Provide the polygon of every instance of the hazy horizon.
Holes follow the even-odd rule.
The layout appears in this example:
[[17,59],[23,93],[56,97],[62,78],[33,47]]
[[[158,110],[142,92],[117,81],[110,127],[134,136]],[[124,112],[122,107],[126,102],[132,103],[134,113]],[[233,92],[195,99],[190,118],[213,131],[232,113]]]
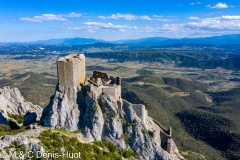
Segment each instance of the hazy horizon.
[[[70,37],[56,38],[44,39],[29,41],[17,41],[7,42],[3,41],[3,42],[0,41],[0,43],[25,43],[31,42],[46,41],[51,40],[66,39],[72,39],[76,38],[91,39],[100,40],[108,42],[115,41],[133,40],[143,39],[148,38],[163,38],[176,39],[193,38],[206,38],[218,36],[226,36],[225,34],[223,35],[207,36],[199,37],[201,36],[197,37],[190,37],[174,38],[166,37],[162,37],[158,36],[160,37],[155,36],[155,37],[154,36],[150,37],[134,38],[126,39],[122,39],[110,40],[100,39],[89,37],[90,38],[86,37]],[[235,35],[233,34],[226,34],[229,35]]]

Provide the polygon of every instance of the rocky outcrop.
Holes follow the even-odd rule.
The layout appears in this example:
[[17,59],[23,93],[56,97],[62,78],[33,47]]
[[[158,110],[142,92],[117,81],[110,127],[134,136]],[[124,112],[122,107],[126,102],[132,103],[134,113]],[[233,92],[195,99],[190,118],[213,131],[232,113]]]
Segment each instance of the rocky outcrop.
[[117,102],[112,96],[108,96],[103,94],[103,95],[100,96],[99,103],[101,106],[104,117],[104,126],[102,135],[102,139],[108,141],[113,142],[111,143],[118,144],[119,148],[125,149],[126,147],[126,146],[123,135],[123,128],[122,124],[123,114],[124,114],[121,109],[118,108]]
[[[136,112],[134,111],[133,106],[132,104],[124,100],[123,101],[123,109],[125,113],[125,118],[124,118],[128,124],[126,128],[124,130],[125,134],[127,134],[129,138],[129,145],[138,155],[140,159],[159,159],[166,160],[177,159],[179,158],[174,158],[169,154],[162,148],[161,149],[161,144],[153,139],[146,127],[143,125],[142,120],[138,117]],[[148,118],[149,121],[152,118]]]
[[[137,106],[121,99],[117,101],[113,96],[102,93],[98,96],[84,87],[81,88],[57,86],[55,94],[51,99],[49,104],[43,111],[41,120],[46,127],[57,128],[64,128],[70,131],[82,130],[82,135],[88,142],[105,140],[114,144],[120,149],[133,149],[137,154],[139,159],[149,160],[152,159],[167,160],[184,159],[179,153],[177,147],[172,139],[167,139],[171,145],[171,153],[168,153],[166,149],[162,146],[162,141],[166,141],[164,137],[160,137],[160,130],[161,130],[151,117],[145,118],[143,123],[143,118],[139,116],[138,110],[133,106]],[[32,126],[32,123],[37,121],[40,117],[42,109],[38,106],[24,100],[18,89],[14,88],[5,87],[0,90],[0,120],[1,124],[9,125],[10,121],[8,120],[15,116],[9,116],[11,115],[18,115],[24,117],[24,121],[23,125],[29,125],[32,130],[42,130],[36,124]],[[1,151],[5,147],[11,146],[13,142],[17,142],[21,145],[25,145],[28,151],[39,151],[44,152],[44,150],[39,144],[39,140],[37,137],[33,138],[26,136],[33,131],[29,130],[22,134],[10,136],[4,136],[0,138],[0,147]],[[154,134],[152,133],[157,130]]]
[[77,95],[78,89],[73,87],[74,88],[66,88],[59,85],[56,90],[55,94],[51,99],[49,105],[44,109],[41,120],[43,121],[44,125],[44,126],[49,127],[60,128],[64,128],[70,131],[73,131],[78,129],[78,127],[80,111],[79,107],[77,103]]
[[[55,95],[51,99],[51,101],[48,106],[44,109],[41,120],[43,121],[45,126],[55,128],[64,128],[70,131],[82,130],[83,136],[90,142],[96,140],[105,140],[113,143],[121,149],[131,149],[135,151],[140,159],[162,159],[166,160],[175,159],[182,159],[178,151],[173,141],[172,148],[176,148],[173,152],[169,153],[164,149],[162,147],[161,141],[155,140],[150,134],[149,128],[161,129],[157,125],[151,126],[154,122],[149,116],[144,123],[135,111],[132,104],[124,100],[117,100],[112,96],[103,93],[99,96],[83,87],[81,88],[66,88],[58,85]],[[160,131],[158,135],[160,140]]]
[[92,141],[95,140],[100,140],[102,139],[102,135],[104,122],[103,114],[99,105],[98,104],[97,100],[93,99],[92,95],[89,93],[88,92],[85,98],[86,102],[86,108],[85,110],[83,124],[82,123],[83,128],[83,132],[88,139]]
[[[15,135],[11,135],[2,136],[0,139],[0,150],[3,152],[1,152],[4,159],[19,159],[18,157],[14,157],[14,152],[16,153],[15,156],[19,156],[16,154],[22,154],[22,156],[27,156],[20,152],[16,151],[15,147],[16,148],[25,148],[28,153],[31,153],[28,151],[37,152],[41,152],[41,153],[45,152],[44,148],[40,145],[41,143],[39,142],[41,142],[37,137],[41,131],[39,130],[37,135],[36,137],[30,136],[28,136],[33,134],[30,130],[28,134],[27,133],[23,133]],[[11,153],[8,152],[12,152],[12,156]],[[32,155],[34,155],[33,153]]]
[[[24,123],[26,124],[30,124],[40,120],[41,115],[42,113],[42,109],[40,106],[36,105],[34,105],[30,102],[25,101],[25,100],[18,89],[16,88],[11,88],[8,86],[4,87],[2,88],[4,89],[0,89],[0,124],[4,124],[8,125],[8,122],[10,119],[14,121],[14,116],[10,116],[13,115],[23,116],[27,117],[31,112],[31,118],[26,118]],[[33,117],[32,115],[34,114],[35,116]],[[16,121],[15,121],[16,123],[18,122]]]

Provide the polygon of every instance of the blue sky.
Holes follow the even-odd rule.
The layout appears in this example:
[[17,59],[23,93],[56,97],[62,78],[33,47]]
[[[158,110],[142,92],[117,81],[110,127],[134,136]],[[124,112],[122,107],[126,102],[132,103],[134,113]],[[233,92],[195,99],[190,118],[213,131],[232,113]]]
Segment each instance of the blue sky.
[[108,40],[133,39],[156,36],[161,37],[179,38],[186,37],[202,37],[229,34],[240,34],[240,1],[230,0],[219,1],[193,0],[186,0],[182,1],[178,0],[165,1],[161,0],[57,0],[3,0],[0,4],[0,42],[19,42],[41,40],[56,38],[66,38],[77,37],[92,38]]

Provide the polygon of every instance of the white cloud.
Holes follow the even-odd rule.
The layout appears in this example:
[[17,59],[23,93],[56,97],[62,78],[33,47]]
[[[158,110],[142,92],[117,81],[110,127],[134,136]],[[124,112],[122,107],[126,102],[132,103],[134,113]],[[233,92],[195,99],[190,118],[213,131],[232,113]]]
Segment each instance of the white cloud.
[[199,20],[200,18],[199,17],[191,16],[189,17],[188,18],[188,19],[193,20]]
[[32,18],[20,18],[21,21],[27,21],[36,22],[51,21],[69,21],[61,15],[49,14],[43,14],[40,16],[35,16]]
[[139,28],[137,31],[141,33],[147,33],[155,35],[159,34],[164,35],[175,35],[175,37],[194,37],[211,36],[215,35],[232,34],[239,34],[240,32],[240,16],[237,15],[233,16],[229,15],[226,15],[222,16],[210,18],[190,17],[187,18],[190,20],[196,20],[194,21],[190,21],[185,23],[173,24],[165,24],[161,26],[155,27],[151,26],[147,26],[142,28]]
[[104,19],[121,19],[130,20],[134,20],[138,18],[139,17],[131,14],[124,14],[116,13],[118,14],[113,14],[110,16],[98,16],[99,18]]
[[72,12],[66,15],[60,14],[57,15],[55,14],[43,14],[40,16],[35,16],[31,18],[20,18],[21,21],[39,22],[48,21],[60,21],[69,22],[69,20],[65,17],[77,18],[75,17],[80,17],[83,15],[78,13]]
[[221,2],[213,6],[209,5],[208,5],[205,7],[211,8],[215,8],[219,9],[228,8],[229,6],[225,3],[221,3]]
[[78,13],[72,12],[71,13],[66,16],[69,17],[73,17],[73,18],[77,17],[81,17],[83,15]]
[[190,5],[199,5],[203,3],[201,2],[194,2],[190,3]]
[[[84,22],[82,26],[77,27],[73,28],[69,28],[69,30],[80,30],[88,32],[96,32],[100,33],[104,30],[116,31],[121,34],[121,32],[125,32],[128,34],[133,33],[131,34],[146,35],[174,37],[196,37],[217,35],[226,34],[236,34],[240,33],[240,15],[223,15],[209,18],[194,16],[188,17],[188,21],[183,23],[184,22],[178,22],[174,24],[165,22],[163,25],[153,26],[134,26],[118,24],[109,23],[93,22]],[[163,21],[166,16],[156,15],[149,16],[145,15],[137,16],[138,19],[151,20],[161,20]],[[176,19],[176,17],[170,17],[170,21],[172,18]],[[118,18],[113,16],[112,16],[112,18]],[[118,17],[119,19],[119,14]]]
[[67,28],[70,30],[82,30],[82,28],[80,27],[76,27],[72,28]]
[[106,20],[104,19],[108,19],[107,18],[106,16],[98,16],[98,18]]
[[141,16],[140,15],[140,19],[145,20],[152,20],[149,16],[145,15]]
[[163,25],[158,27],[148,26],[143,27],[138,29],[138,30],[135,31],[142,34],[146,33],[149,34],[153,34],[153,36],[155,36],[159,34],[162,36],[165,35],[175,35],[175,36],[179,34],[182,34],[186,29],[180,24],[165,24]]
[[93,33],[97,31],[95,31],[89,28],[88,31],[89,32]]
[[[152,20],[154,20],[166,22],[172,21],[172,20],[168,18],[177,18],[173,16],[165,16],[157,15],[153,15],[152,18]],[[165,19],[165,17],[166,17],[166,18]]]
[[113,28],[116,29],[114,28],[119,29],[137,29],[137,27],[135,26],[121,25],[115,25],[111,23],[107,23],[95,22],[84,22],[83,24],[87,25],[92,26],[98,27],[104,29],[111,28]]
[[166,22],[172,21],[170,19],[160,18],[155,18],[154,20]]
[[119,12],[116,16],[119,18],[122,18],[126,20],[133,20],[137,19],[137,16],[130,14],[119,14]]
[[225,3],[220,3],[216,4],[213,8],[228,8],[228,5]]
[[210,29],[223,30],[231,31],[232,30],[240,30],[240,16],[223,16],[219,17],[209,18],[200,19],[196,22],[189,22],[184,26],[187,27],[198,29],[206,30]]
[[113,14],[110,16],[101,16],[103,15],[98,16],[98,18],[106,20],[107,19],[118,19],[133,20],[140,20],[138,19],[145,20],[151,20],[166,21],[170,21],[169,19],[163,18],[163,16],[154,15],[151,17],[147,15],[143,15],[139,16],[131,14],[124,14],[116,13],[118,14]]
[[95,32],[97,30],[105,30],[105,29],[117,31],[124,32],[127,30],[137,29],[139,28],[135,26],[121,25],[115,25],[111,23],[107,23],[95,22],[84,22],[82,27],[68,28],[70,30],[81,30],[85,29],[89,32]]
[[227,15],[225,16],[221,16],[222,19],[229,20],[240,20],[240,16],[231,16]]
[[43,22],[43,21],[37,18],[20,18],[21,21],[25,21],[38,22]]
[[159,15],[153,15],[153,17],[158,18],[163,18],[163,16]]

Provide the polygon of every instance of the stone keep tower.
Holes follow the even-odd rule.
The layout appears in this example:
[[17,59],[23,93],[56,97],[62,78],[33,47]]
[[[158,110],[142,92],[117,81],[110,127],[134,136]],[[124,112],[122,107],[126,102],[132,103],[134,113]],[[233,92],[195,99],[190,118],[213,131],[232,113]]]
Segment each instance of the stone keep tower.
[[74,87],[78,86],[82,83],[83,84],[85,80],[86,76],[85,67],[85,58],[84,54],[71,54],[67,56],[59,59],[58,59],[57,63],[58,77],[58,81],[59,85],[67,87]]

